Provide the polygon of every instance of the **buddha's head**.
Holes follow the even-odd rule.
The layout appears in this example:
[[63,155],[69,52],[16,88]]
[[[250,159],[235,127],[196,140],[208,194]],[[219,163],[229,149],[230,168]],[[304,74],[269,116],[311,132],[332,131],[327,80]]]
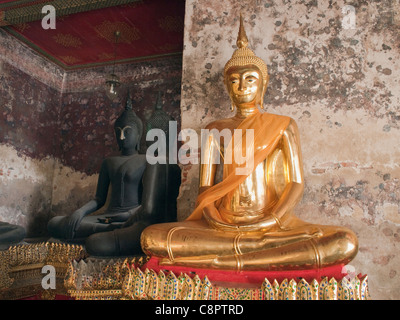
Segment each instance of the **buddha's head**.
[[132,103],[130,94],[127,99],[126,105],[125,109],[115,122],[114,127],[115,132],[118,145],[120,150],[124,155],[128,155],[139,151],[141,136],[142,136],[143,126],[142,122],[132,109]]
[[258,105],[262,108],[264,95],[268,85],[269,77],[267,69],[267,66],[264,61],[255,55],[253,51],[247,48],[248,40],[244,29],[242,16],[240,16],[240,25],[237,42],[238,49],[233,54],[231,59],[226,64],[224,70],[224,81],[233,105],[239,108],[253,107]]

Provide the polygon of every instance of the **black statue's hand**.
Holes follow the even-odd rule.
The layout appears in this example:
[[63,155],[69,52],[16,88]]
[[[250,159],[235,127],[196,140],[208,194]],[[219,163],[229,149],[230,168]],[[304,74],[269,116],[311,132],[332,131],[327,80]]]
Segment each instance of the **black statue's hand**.
[[138,213],[141,210],[141,206],[139,206],[134,208],[127,211],[111,215],[112,216],[107,216],[103,218],[99,218],[97,219],[99,223],[108,224],[110,224],[116,222],[124,222],[124,226],[129,220],[134,220],[136,221]]
[[112,217],[107,217],[103,218],[97,218],[98,222],[100,223],[107,224],[111,224],[113,222]]
[[129,210],[129,217],[126,221],[122,226],[122,228],[128,227],[139,221],[144,220],[145,220],[143,214],[143,206],[140,205],[139,207]]
[[78,209],[71,215],[67,217],[66,216],[64,230],[65,231],[65,235],[64,235],[66,239],[73,239],[75,235],[76,230],[79,228],[80,223],[85,215],[83,211],[79,209]]
[[75,234],[78,229],[83,218],[87,215],[97,210],[102,206],[102,202],[101,202],[97,199],[93,199],[95,200],[91,200],[83,206],[74,212],[73,211],[72,215],[66,217],[63,222],[64,226],[63,231],[64,229],[64,235],[65,239],[73,239],[75,236]]

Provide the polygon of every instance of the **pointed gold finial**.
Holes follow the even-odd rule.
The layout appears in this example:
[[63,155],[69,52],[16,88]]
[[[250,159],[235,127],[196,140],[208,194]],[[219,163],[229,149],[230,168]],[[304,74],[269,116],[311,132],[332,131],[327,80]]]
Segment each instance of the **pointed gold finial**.
[[260,70],[264,81],[268,82],[269,77],[268,74],[267,66],[264,61],[260,58],[256,56],[252,50],[248,48],[248,39],[244,27],[244,22],[242,14],[240,14],[240,24],[237,41],[237,45],[238,49],[235,50],[230,60],[226,64],[224,70],[224,76],[230,67],[237,66],[254,65]]
[[248,39],[245,31],[243,21],[243,17],[241,13],[240,14],[240,24],[237,41],[236,43],[237,43],[238,48],[243,48],[247,47],[248,43]]

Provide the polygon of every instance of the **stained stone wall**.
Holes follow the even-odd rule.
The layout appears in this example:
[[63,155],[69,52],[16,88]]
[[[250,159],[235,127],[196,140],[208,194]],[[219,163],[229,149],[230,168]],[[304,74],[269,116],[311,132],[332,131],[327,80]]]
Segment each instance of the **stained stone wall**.
[[[244,16],[249,45],[269,66],[270,82],[264,101],[267,112],[287,115],[295,119],[300,131],[306,188],[303,199],[296,210],[298,217],[311,222],[346,226],[355,231],[359,238],[359,254],[351,263],[356,272],[368,274],[372,299],[400,299],[400,273],[398,269],[400,262],[400,190],[400,149],[399,112],[400,100],[400,26],[399,1],[300,1],[267,0],[241,1],[187,0],[185,23],[181,110],[182,114],[182,128],[191,128],[198,131],[212,120],[232,116],[229,99],[224,87],[222,69],[235,50],[240,11]],[[197,165],[188,165],[184,167],[184,180],[179,201],[179,216],[182,220],[192,211],[197,194],[198,170]],[[346,4],[354,8],[355,26],[350,19],[351,11],[342,11]]]
[[56,66],[40,57],[27,47],[22,45],[0,28],[0,220],[26,227],[28,237],[35,236],[41,236],[45,233],[51,207],[52,185],[55,161],[59,154],[54,142],[59,136],[59,110],[61,95],[60,91],[63,81],[63,72]]

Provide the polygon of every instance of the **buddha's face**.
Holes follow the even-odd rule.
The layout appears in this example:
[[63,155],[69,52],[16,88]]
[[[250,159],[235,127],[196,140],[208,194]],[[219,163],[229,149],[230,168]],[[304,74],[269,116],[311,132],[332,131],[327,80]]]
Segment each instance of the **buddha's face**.
[[225,79],[228,90],[230,95],[233,102],[236,106],[254,105],[262,90],[262,77],[260,72],[257,67],[250,65],[247,66],[233,67],[228,70]]
[[115,128],[115,132],[117,140],[117,142],[119,146],[121,151],[128,150],[135,150],[139,142],[139,134],[137,126],[134,124],[125,124],[127,125],[121,124],[123,125],[117,126]]

